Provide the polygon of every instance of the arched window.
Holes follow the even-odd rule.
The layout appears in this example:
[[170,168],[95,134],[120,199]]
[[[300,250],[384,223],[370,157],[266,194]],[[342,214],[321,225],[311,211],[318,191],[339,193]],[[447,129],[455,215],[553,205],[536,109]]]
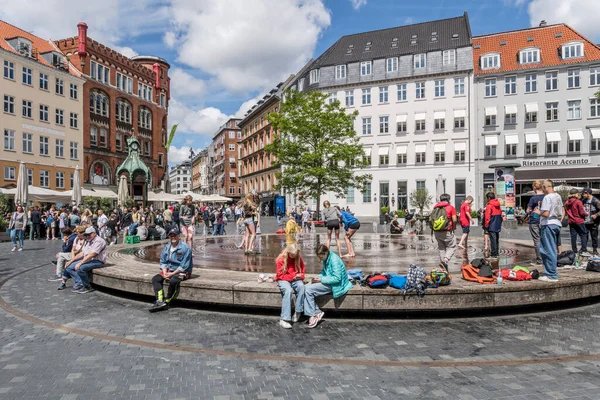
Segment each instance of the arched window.
[[152,114],[151,110],[146,107],[142,106],[140,106],[138,110],[138,126],[145,129],[151,129],[152,123]]
[[93,90],[90,94],[90,112],[94,114],[100,115],[105,117],[109,117],[109,107],[110,105],[108,96],[105,93],[98,90]]
[[131,116],[132,108],[131,104],[127,101],[123,99],[118,99],[117,102],[116,111],[117,109],[116,119],[123,122],[131,124]]

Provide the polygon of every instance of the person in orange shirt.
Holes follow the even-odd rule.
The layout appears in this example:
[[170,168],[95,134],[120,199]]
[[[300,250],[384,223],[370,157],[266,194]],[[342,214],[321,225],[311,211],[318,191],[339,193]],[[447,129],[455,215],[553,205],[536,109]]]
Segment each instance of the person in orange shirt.
[[[305,264],[299,250],[298,245],[294,243],[286,247],[276,260],[276,280],[283,297],[282,302],[281,318],[279,324],[282,328],[289,329],[293,328],[290,322],[297,322],[303,313],[304,305],[304,293],[305,289],[303,281],[305,277]],[[294,317],[291,316],[292,297],[294,291],[296,296]]]

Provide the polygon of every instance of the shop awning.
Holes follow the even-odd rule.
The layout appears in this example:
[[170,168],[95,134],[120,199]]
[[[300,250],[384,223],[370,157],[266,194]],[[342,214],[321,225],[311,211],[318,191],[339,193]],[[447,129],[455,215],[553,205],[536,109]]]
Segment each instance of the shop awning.
[[497,146],[498,144],[498,136],[494,135],[487,135],[489,136],[485,136],[485,145],[488,146]]
[[561,141],[561,136],[560,131],[550,131],[546,132],[546,141],[549,142],[557,142]]
[[379,147],[378,151],[378,155],[382,156],[383,155],[388,155],[389,153],[389,148],[387,147]]
[[402,115],[397,115],[396,118],[397,123],[400,122],[406,122],[407,120],[407,115],[405,114],[400,114]]
[[538,112],[538,103],[527,103],[526,102],[525,107],[526,112]]
[[435,111],[434,114],[434,119],[445,119],[445,111]]
[[518,144],[519,142],[519,135],[517,134],[513,135],[506,135],[505,138],[505,143],[508,144]]
[[590,133],[592,138],[595,139],[600,139],[600,128],[590,128]]
[[485,116],[488,116],[497,115],[497,107],[495,106],[485,107]]
[[583,131],[581,130],[569,130],[568,133],[569,140],[583,140],[584,138]]
[[455,144],[454,142],[454,147],[455,151],[465,151],[466,149],[466,143],[464,142],[456,142]]
[[446,148],[445,150],[446,146],[445,143],[438,143],[434,144],[434,152],[445,152]]
[[365,154],[365,156],[370,157],[371,157],[372,152],[372,148],[368,147],[370,148],[364,148]]
[[527,133],[525,136],[525,142],[528,143],[539,143],[540,139],[539,138],[539,134],[537,133]]
[[508,114],[516,114],[518,111],[518,107],[515,103],[515,105],[506,105],[505,108],[505,113]]
[[464,117],[466,116],[466,110],[462,109],[463,110],[454,110],[454,116],[455,118]]
[[407,145],[397,145],[396,150],[397,148],[397,154],[406,154],[407,152]]
[[426,144],[416,144],[415,147],[415,152],[418,153],[422,153],[426,152]]
[[426,119],[426,113],[416,113],[415,116],[415,120],[422,120]]

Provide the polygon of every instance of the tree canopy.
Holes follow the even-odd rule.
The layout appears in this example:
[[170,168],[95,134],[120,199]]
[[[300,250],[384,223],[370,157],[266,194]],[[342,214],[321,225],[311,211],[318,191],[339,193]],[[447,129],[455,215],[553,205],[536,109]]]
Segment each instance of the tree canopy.
[[352,186],[362,190],[371,179],[371,174],[357,174],[357,169],[364,168],[371,163],[365,159],[364,151],[354,127],[354,121],[358,114],[358,110],[348,114],[337,99],[329,104],[327,94],[312,91],[306,92],[286,91],[278,113],[271,113],[267,118],[277,133],[272,143],[265,147],[266,151],[275,156],[275,165],[283,168],[276,174],[277,180],[276,189],[285,189],[294,193],[302,193],[303,198],[317,198],[317,210],[319,210],[320,196],[326,193],[333,193],[339,197],[345,197],[348,187]]

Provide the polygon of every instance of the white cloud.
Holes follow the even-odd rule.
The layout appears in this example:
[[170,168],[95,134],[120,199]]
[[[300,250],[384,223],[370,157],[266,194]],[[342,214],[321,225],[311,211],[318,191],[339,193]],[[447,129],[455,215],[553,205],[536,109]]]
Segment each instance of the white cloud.
[[130,58],[138,55],[139,54],[130,47],[128,47],[114,46],[113,49],[118,52],[125,56]]
[[546,20],[548,24],[564,22],[585,36],[595,41],[600,41],[600,25],[594,16],[598,13],[598,0],[532,0],[528,7],[531,25],[536,27],[542,20]]
[[361,8],[363,6],[367,4],[367,0],[351,0],[352,6],[355,10],[357,10]]
[[203,135],[210,139],[218,128],[231,117],[223,113],[219,109],[212,107],[208,107],[196,110],[180,102],[174,98],[171,98],[169,106],[169,125],[179,124],[177,132],[183,133]]
[[243,118],[247,111],[259,101],[263,96],[264,95],[260,95],[256,97],[248,100],[247,100],[241,104],[239,108],[234,115],[234,117],[239,118]]
[[[174,165],[182,163],[182,162],[190,159],[190,146],[185,146],[179,147],[171,146],[168,151],[168,161],[170,165]],[[194,153],[197,154],[201,149],[194,149]]]
[[411,17],[407,17],[403,20],[403,24],[405,25],[409,25],[414,23],[414,19]]
[[180,68],[174,67],[168,72],[171,79],[171,87],[172,97],[181,98],[191,98],[189,97],[200,98],[206,94],[206,82],[193,76],[187,72]]
[[298,71],[311,56],[321,32],[332,23],[330,14],[321,0],[231,0],[227,1],[215,0],[172,0],[173,29],[164,35],[163,40],[177,49],[179,61],[216,77],[217,82],[230,91],[241,92],[267,88]]

